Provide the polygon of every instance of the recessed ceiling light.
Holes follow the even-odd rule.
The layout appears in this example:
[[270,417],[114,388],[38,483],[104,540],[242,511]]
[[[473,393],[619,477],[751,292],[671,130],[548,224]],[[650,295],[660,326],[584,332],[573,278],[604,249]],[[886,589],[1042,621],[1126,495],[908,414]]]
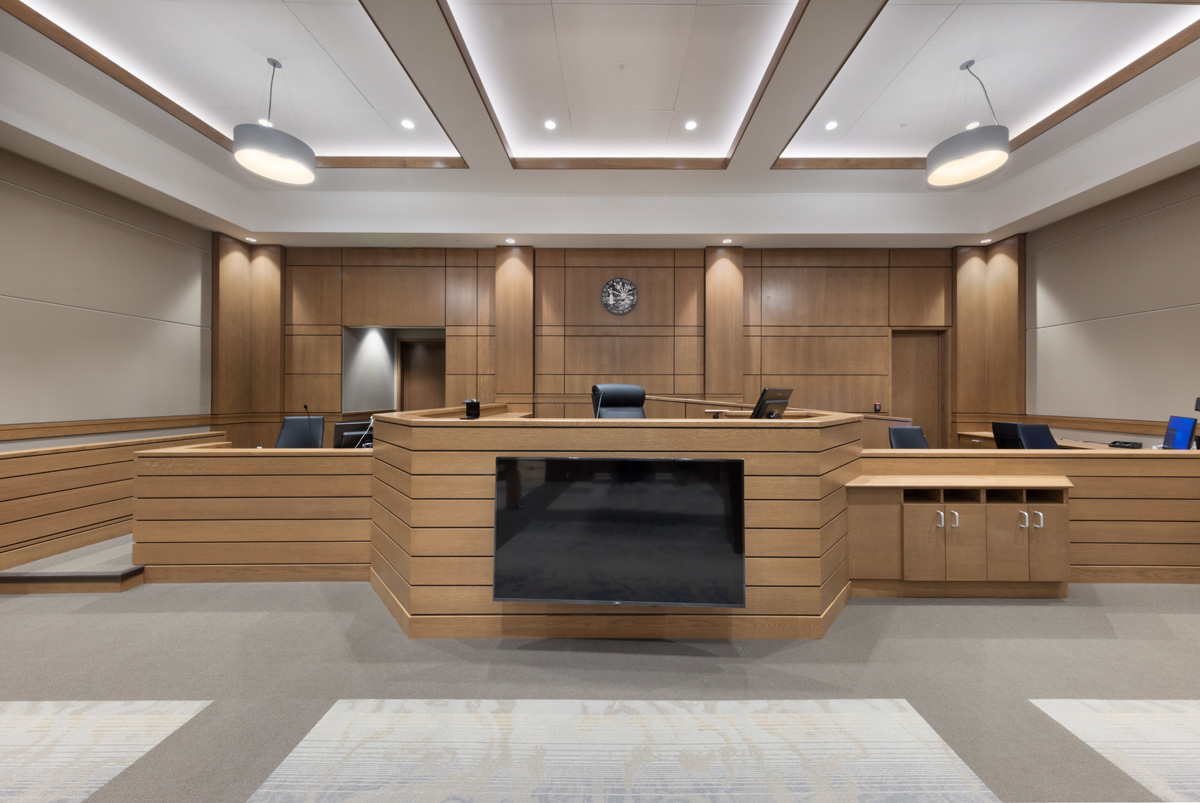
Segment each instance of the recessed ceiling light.
[[993,242],[992,238],[985,238],[980,241],[980,244],[989,244]]
[[510,244],[514,244],[516,239],[512,238],[506,238],[506,243]]
[[258,120],[258,124],[269,128],[273,128],[273,123],[269,120],[265,118],[261,118]]
[[838,127],[838,121],[832,120],[825,124],[824,128],[828,131],[832,131]]
[[411,130],[415,128],[415,125],[413,121],[408,119],[402,119],[401,122],[401,126],[406,129]]
[[255,243],[257,242],[256,238],[250,237],[246,237],[245,240],[250,243]]
[[549,130],[553,130],[558,126],[554,120],[546,120],[544,124],[545,128]]
[[723,244],[729,244],[732,242],[732,238],[724,238],[722,241]]
[[695,130],[699,124],[694,120],[690,120],[685,123],[685,129],[689,131]]
[[980,126],[980,121],[974,121],[969,123],[965,126],[965,130],[972,130]]

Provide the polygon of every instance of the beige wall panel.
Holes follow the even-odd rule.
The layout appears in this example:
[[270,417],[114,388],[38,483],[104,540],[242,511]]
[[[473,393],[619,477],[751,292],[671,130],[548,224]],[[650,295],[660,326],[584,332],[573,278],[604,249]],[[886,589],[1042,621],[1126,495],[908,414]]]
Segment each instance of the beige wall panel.
[[762,251],[761,264],[762,268],[783,267],[887,267],[889,263],[889,252],[884,249],[846,249],[766,249]]
[[[632,267],[614,268],[567,268],[565,272],[565,326],[670,326],[674,324],[675,293],[674,288],[674,268]],[[617,277],[627,278],[635,284],[638,290],[637,305],[625,315],[616,315],[607,311],[601,303],[601,291],[606,282]]]
[[888,270],[884,268],[865,268],[820,267],[797,269],[762,269],[762,325],[767,326],[888,326]]
[[565,371],[564,353],[565,345],[563,336],[536,336],[535,341],[535,369],[537,374],[557,374],[562,375]]
[[286,269],[285,320],[288,325],[341,325],[341,267],[326,267],[294,266],[289,264]]
[[535,316],[534,321],[536,326],[560,326],[564,324],[565,284],[564,268],[536,266],[535,271]]
[[388,267],[444,267],[446,263],[445,249],[437,248],[345,248],[343,252],[343,266]]
[[325,374],[341,374],[342,344],[342,336],[291,336],[286,338],[286,373]]
[[444,268],[404,267],[343,267],[342,323],[347,326],[443,326],[446,322],[446,276]]
[[674,339],[669,337],[570,337],[565,339],[565,372],[571,374],[608,374],[628,372],[634,374],[674,374]]
[[285,376],[285,391],[284,410],[289,414],[303,414],[304,410],[303,405],[307,403],[310,413],[341,412],[341,375],[312,375],[290,374]]
[[675,294],[675,327],[702,327],[704,323],[704,271],[702,266],[698,268],[683,267],[674,269]]
[[[472,267],[447,267],[446,272],[446,326],[472,326],[476,324],[478,303],[477,298],[478,270]],[[474,257],[474,249],[466,249]]]
[[768,387],[789,387],[793,389],[789,404],[796,407],[841,412],[864,413],[873,411],[873,404],[877,401],[881,403],[884,411],[888,411],[890,403],[889,381],[887,376],[829,376],[771,375],[763,373],[761,384]]
[[496,393],[501,394],[525,394],[533,392],[534,322],[535,292],[532,248],[526,247],[497,248],[497,265],[495,269],[496,347]]
[[949,326],[952,320],[951,301],[951,269],[947,267],[892,267],[889,272],[889,313],[891,326]]
[[866,374],[885,375],[889,373],[889,339],[885,337],[765,337],[761,339],[762,374]]
[[567,249],[565,253],[565,263],[568,268],[579,268],[594,267],[605,268],[674,267],[674,251],[667,249]]
[[707,394],[742,394],[744,368],[741,363],[744,343],[742,252],[742,248],[708,248],[706,252],[705,285],[705,386]]

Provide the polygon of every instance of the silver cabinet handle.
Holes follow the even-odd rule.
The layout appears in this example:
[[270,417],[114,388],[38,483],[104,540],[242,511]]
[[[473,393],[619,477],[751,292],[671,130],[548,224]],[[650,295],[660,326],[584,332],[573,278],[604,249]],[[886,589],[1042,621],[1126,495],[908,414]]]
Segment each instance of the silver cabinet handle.
[[1023,529],[1027,529],[1029,525],[1029,516],[1027,511],[1019,511],[1023,519],[1023,523],[1018,526]]
[[1043,528],[1044,524],[1044,517],[1042,511],[1035,511],[1038,518],[1038,522],[1034,528],[1039,529]]
[[952,511],[953,515],[953,521],[952,528],[959,528],[959,514],[957,510]]
[[939,519],[937,526],[939,528],[943,528],[945,524],[945,514],[941,509],[935,512],[937,512]]

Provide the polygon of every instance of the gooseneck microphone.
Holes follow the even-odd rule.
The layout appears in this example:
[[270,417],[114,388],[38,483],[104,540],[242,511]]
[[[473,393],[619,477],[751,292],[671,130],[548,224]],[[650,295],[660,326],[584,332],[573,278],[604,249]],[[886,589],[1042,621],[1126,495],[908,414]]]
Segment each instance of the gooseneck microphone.
[[313,436],[311,415],[309,413],[308,405],[304,403],[303,407],[307,418],[307,427],[309,444],[309,448],[314,448],[310,445],[316,440]]
[[358,440],[353,448],[359,448],[368,435],[371,434],[373,439],[373,426],[374,416],[370,415],[370,423],[367,429],[363,431]]

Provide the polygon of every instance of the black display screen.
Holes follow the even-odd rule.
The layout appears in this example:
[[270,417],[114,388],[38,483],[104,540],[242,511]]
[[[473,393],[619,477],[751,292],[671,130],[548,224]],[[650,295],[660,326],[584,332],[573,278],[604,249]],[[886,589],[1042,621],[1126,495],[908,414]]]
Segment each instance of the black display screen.
[[495,519],[494,600],[729,607],[745,607],[744,526],[744,465],[742,460],[497,457]]

